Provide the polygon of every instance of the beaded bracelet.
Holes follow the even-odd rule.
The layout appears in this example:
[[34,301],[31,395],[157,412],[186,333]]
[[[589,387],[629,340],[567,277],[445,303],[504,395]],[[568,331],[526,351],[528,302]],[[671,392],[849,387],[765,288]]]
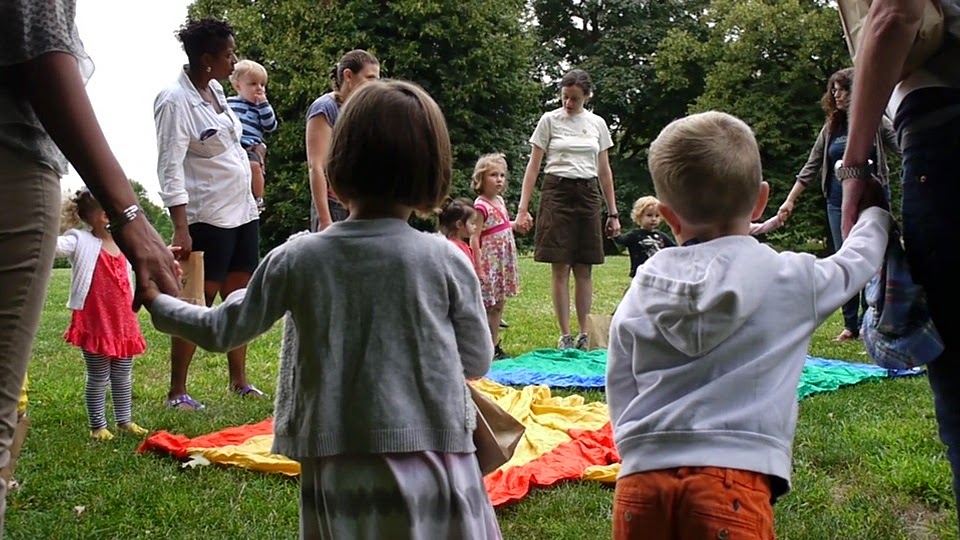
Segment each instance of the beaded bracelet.
[[109,222],[106,227],[111,233],[119,231],[123,226],[135,220],[137,216],[141,211],[140,207],[135,204],[128,207],[121,212],[121,215]]

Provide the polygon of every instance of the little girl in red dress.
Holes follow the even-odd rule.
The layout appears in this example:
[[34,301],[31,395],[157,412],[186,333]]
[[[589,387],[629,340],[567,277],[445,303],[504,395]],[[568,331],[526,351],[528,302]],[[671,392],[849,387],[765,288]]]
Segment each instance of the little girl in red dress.
[[[132,291],[127,260],[120,251],[107,228],[109,221],[104,211],[88,190],[82,189],[64,203],[62,229],[67,231],[57,241],[57,257],[67,257],[73,269],[70,296],[67,306],[73,310],[71,324],[63,336],[67,342],[80,348],[86,363],[86,381],[85,398],[92,439],[109,440],[114,436],[107,428],[105,413],[106,388],[110,384],[116,427],[119,431],[144,436],[148,431],[132,421],[132,358],[145,350],[146,346],[136,314],[132,310]],[[89,226],[89,231],[78,228],[82,222]]]

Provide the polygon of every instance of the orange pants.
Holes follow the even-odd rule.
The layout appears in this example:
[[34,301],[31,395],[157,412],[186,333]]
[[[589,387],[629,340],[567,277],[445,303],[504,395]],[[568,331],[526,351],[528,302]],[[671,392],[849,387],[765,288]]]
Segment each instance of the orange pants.
[[775,538],[770,482],[766,475],[742,470],[711,467],[684,467],[680,468],[643,472],[623,477],[617,481],[613,509],[613,540],[737,540],[741,539],[771,540]]

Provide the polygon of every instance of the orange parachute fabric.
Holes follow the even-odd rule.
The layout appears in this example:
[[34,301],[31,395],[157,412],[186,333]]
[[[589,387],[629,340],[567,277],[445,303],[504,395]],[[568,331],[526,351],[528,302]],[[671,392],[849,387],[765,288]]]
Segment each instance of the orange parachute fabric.
[[[494,506],[498,506],[519,501],[534,487],[547,487],[562,481],[586,479],[614,483],[620,460],[613,442],[607,407],[603,402],[586,403],[582,396],[555,397],[547,386],[527,386],[519,390],[484,379],[471,383],[525,425],[526,431],[512,459],[483,479]],[[258,423],[234,427],[194,438],[159,431],[147,438],[139,448],[139,452],[152,451],[166,453],[183,460],[201,457],[212,463],[242,467],[257,471],[295,476],[299,475],[299,464],[284,456],[269,453],[273,438],[271,418]]]

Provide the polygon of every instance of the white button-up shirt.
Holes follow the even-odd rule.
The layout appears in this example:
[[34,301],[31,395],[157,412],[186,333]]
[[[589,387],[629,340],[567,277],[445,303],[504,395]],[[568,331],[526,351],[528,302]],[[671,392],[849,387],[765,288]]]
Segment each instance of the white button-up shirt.
[[248,157],[240,142],[243,127],[228,105],[221,85],[215,80],[210,80],[209,87],[224,112],[218,113],[212,105],[202,99],[184,69],[176,83],[160,92],[155,100],[154,113],[157,132],[158,156],[158,171],[161,199],[166,207],[186,205],[187,224],[204,223],[224,228],[235,228],[258,218],[257,206],[251,191],[251,171]]

